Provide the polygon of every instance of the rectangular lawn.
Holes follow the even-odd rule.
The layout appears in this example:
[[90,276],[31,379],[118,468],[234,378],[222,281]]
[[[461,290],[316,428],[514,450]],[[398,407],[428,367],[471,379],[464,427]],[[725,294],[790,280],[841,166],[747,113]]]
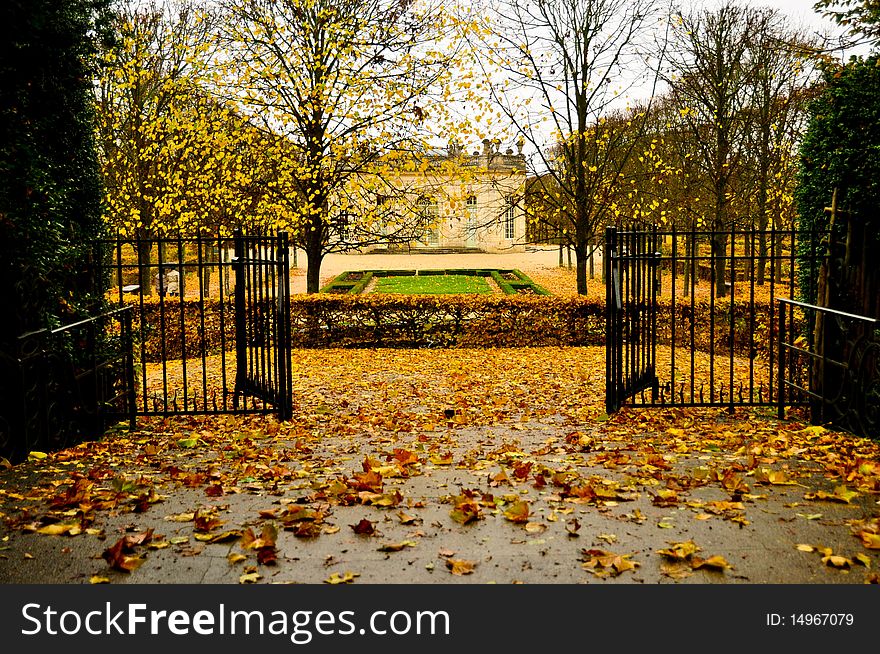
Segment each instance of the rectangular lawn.
[[378,278],[374,293],[393,294],[488,294],[492,292],[486,278],[480,276],[458,275],[421,275],[419,276],[395,276]]

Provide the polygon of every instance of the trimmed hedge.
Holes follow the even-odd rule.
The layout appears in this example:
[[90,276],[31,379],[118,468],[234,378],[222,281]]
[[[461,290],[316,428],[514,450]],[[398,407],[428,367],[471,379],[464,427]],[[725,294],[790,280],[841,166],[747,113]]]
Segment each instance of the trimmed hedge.
[[[351,295],[317,294],[291,298],[291,334],[294,347],[514,347],[603,345],[605,341],[605,310],[603,301],[579,297],[513,295],[509,296]],[[143,361],[177,360],[185,352],[187,359],[234,348],[235,340],[233,301],[205,300],[203,316],[198,299],[147,300],[143,306],[143,320],[136,311],[135,334],[143,333]],[[692,312],[690,303],[677,305],[675,345],[723,354],[730,351],[731,340],[729,302],[717,301],[714,308],[714,333],[709,328],[713,320],[713,310],[707,301],[696,301]],[[749,305],[737,303],[734,308],[733,349],[741,357],[767,356],[774,337],[775,321],[770,320],[769,304],[756,304],[753,313]],[[669,300],[660,300],[657,317],[658,343],[668,345],[672,339]]]

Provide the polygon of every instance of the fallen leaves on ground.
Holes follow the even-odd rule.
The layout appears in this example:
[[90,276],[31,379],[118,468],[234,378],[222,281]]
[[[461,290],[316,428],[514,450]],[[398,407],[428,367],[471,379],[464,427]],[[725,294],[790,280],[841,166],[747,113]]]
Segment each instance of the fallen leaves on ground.
[[609,551],[598,549],[586,549],[581,552],[582,567],[589,572],[600,578],[611,576],[617,576],[629,570],[633,570],[641,564],[630,560],[633,554],[620,555]]
[[[880,491],[880,448],[876,443],[796,422],[777,422],[769,413],[742,409],[733,414],[716,409],[625,409],[611,416],[604,415],[604,361],[601,347],[431,350],[300,350],[294,354],[294,418],[282,424],[270,416],[141,418],[139,431],[121,432],[59,452],[35,454],[28,463],[0,471],[0,515],[8,532],[26,532],[29,538],[85,538],[114,571],[136,575],[156,556],[220,556],[228,559],[231,579],[250,584],[282,572],[294,580],[308,566],[313,582],[352,583],[356,573],[318,573],[329,550],[336,564],[366,555],[389,560],[397,575],[403,560],[416,581],[428,581],[435,565],[424,544],[434,542],[450,574],[492,581],[496,565],[463,558],[476,555],[455,540],[458,555],[441,540],[450,533],[492,554],[501,546],[520,550],[524,559],[537,562],[552,548],[564,548],[571,566],[559,578],[573,581],[581,568],[604,578],[637,571],[633,555],[579,547],[580,542],[638,550],[639,533],[670,533],[677,539],[661,550],[660,573],[673,579],[732,568],[722,555],[703,556],[687,531],[696,527],[756,534],[755,521],[771,519],[835,528],[827,516],[848,511],[836,524],[862,551],[855,554],[821,553],[815,564],[843,570],[869,566],[880,547],[880,521],[874,504]],[[768,519],[769,499],[787,507]],[[150,525],[166,535],[145,537]]]

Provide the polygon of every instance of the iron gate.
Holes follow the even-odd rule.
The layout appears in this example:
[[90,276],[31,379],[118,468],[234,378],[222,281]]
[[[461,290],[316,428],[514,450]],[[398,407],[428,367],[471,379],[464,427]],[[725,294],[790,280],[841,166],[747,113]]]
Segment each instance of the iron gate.
[[291,415],[290,255],[288,235],[245,235],[237,229],[232,236],[212,235],[112,239],[102,242],[104,278],[109,287],[109,298],[122,306],[133,306],[134,368],[137,383],[137,415],[196,415],[226,413],[276,413],[283,419]]
[[603,261],[605,269],[606,293],[606,410],[610,413],[618,410],[626,399],[648,389],[654,398],[658,389],[656,369],[658,268],[660,256],[656,231],[618,231],[614,226],[606,229],[605,251]]
[[774,405],[778,364],[774,345],[777,334],[777,296],[801,297],[800,283],[815,279],[825,254],[818,246],[824,233],[800,234],[793,229],[659,230],[655,227],[623,229],[607,228],[604,262],[606,285],[606,409],[613,413],[625,403],[635,406],[709,406],[722,407]]
[[233,264],[235,272],[235,315],[236,369],[233,408],[237,409],[250,395],[275,407],[280,419],[289,419],[292,412],[292,398],[289,271],[289,250],[287,233],[282,232],[276,237],[246,237],[236,230]]

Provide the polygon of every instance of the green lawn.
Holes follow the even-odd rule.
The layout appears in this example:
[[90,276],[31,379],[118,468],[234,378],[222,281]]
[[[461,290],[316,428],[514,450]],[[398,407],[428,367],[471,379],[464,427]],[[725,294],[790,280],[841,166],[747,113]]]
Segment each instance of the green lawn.
[[395,294],[490,294],[491,290],[486,278],[479,276],[457,275],[426,275],[422,276],[395,276],[378,278],[374,293]]

